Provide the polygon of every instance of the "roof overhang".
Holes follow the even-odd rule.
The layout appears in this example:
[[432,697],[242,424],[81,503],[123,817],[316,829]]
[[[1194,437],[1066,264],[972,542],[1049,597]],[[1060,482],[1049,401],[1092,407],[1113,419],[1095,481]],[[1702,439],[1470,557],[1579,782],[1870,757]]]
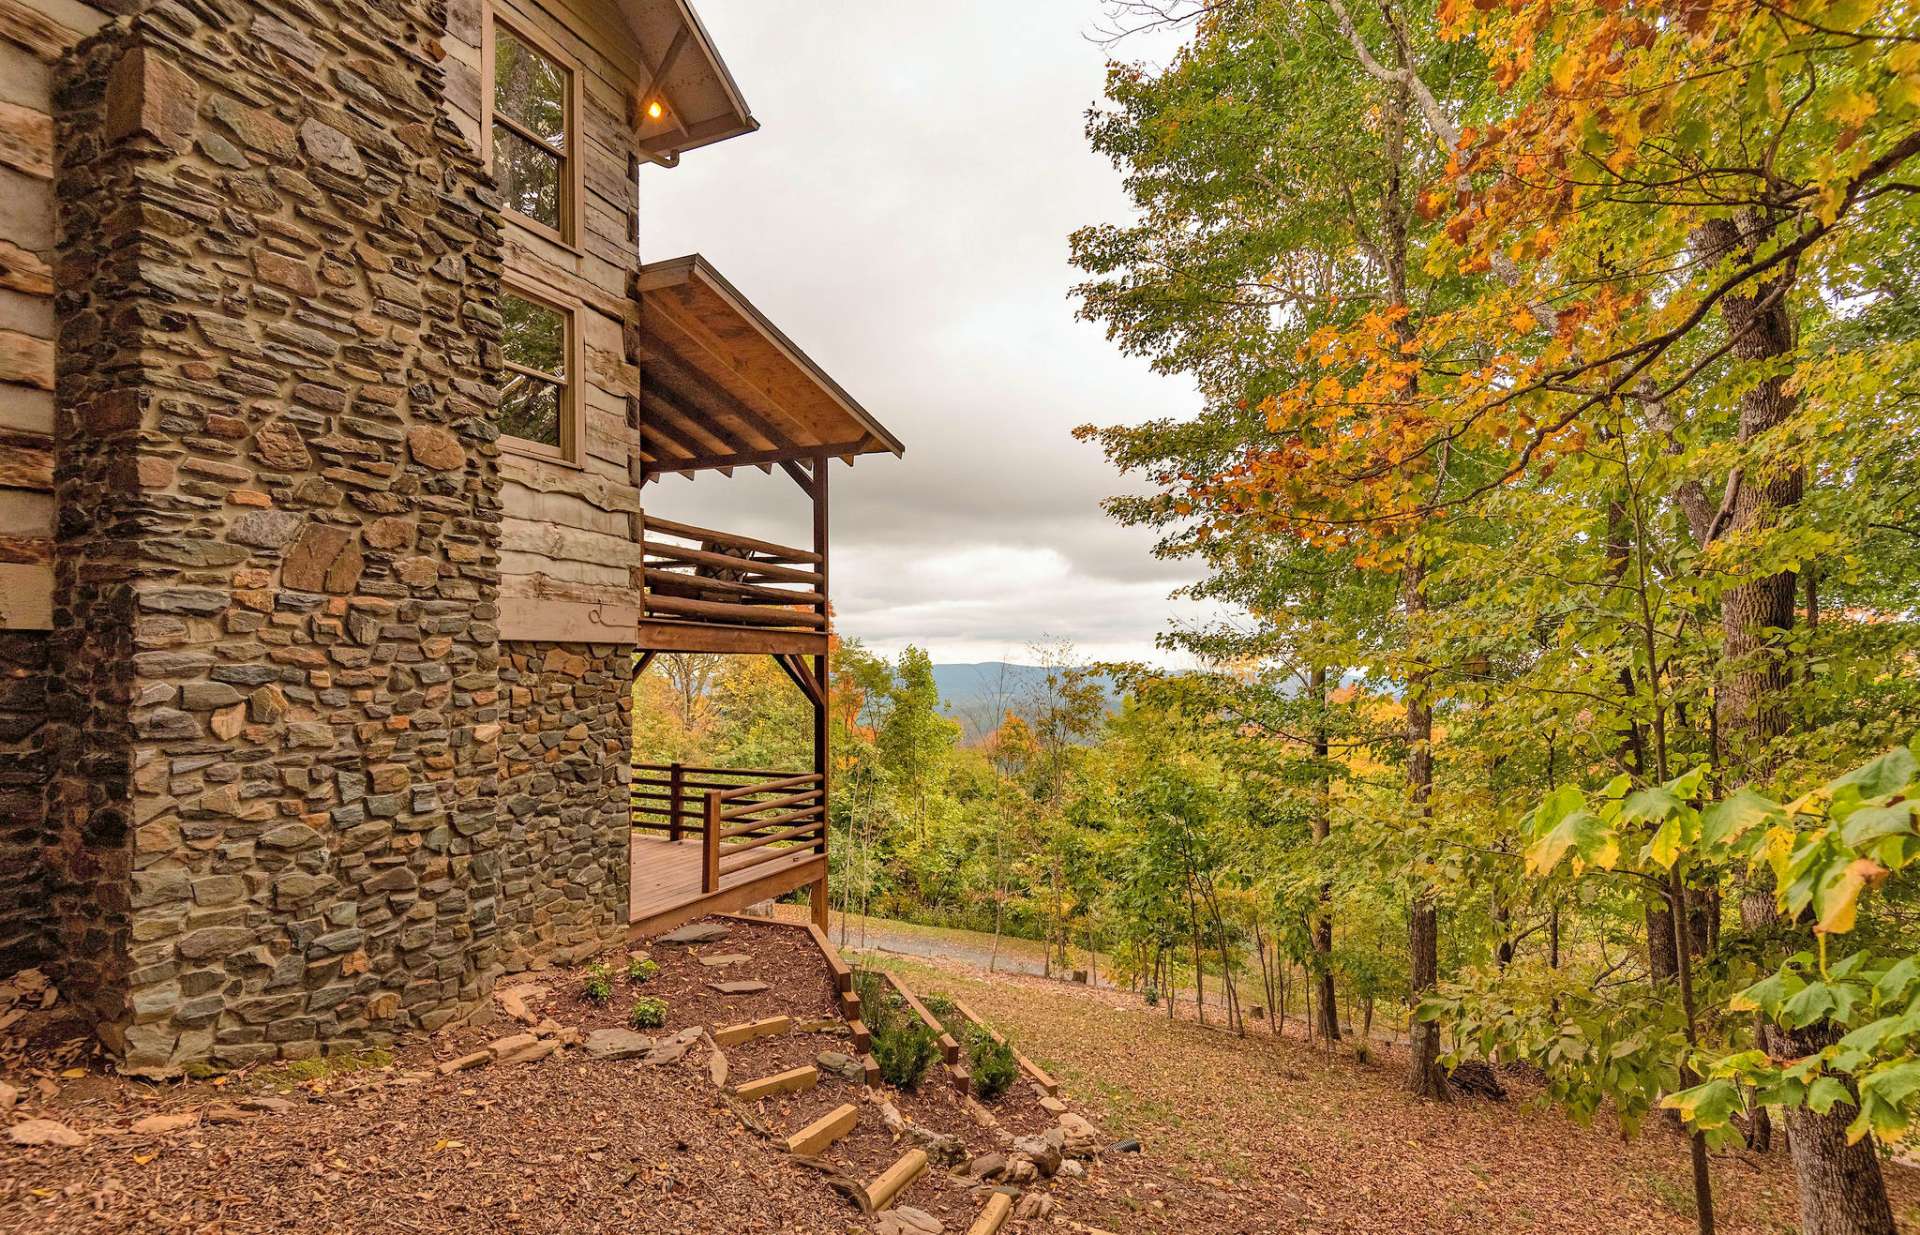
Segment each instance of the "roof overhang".
[[634,275],[631,292],[641,307],[633,341],[641,363],[642,449],[648,474],[796,463],[821,457],[851,460],[862,454],[904,453],[900,442],[698,254],[647,264]]
[[759,127],[732,76],[688,0],[616,0],[618,8],[634,40],[641,75],[633,99],[629,100],[630,121],[640,149],[656,161],[671,167],[683,152],[754,131]]

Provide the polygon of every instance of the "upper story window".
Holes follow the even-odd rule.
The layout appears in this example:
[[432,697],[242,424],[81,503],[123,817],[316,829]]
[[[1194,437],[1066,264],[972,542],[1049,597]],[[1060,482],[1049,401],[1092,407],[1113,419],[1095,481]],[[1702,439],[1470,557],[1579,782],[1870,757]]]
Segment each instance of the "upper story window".
[[578,427],[575,418],[576,401],[572,381],[575,370],[575,328],[572,311],[541,300],[518,288],[504,291],[500,299],[503,320],[502,349],[504,364],[497,418],[500,431],[515,447],[537,454],[568,460],[575,458]]
[[576,210],[577,74],[555,46],[496,19],[492,26],[492,57],[491,138],[494,169],[508,209],[563,243],[572,243]]

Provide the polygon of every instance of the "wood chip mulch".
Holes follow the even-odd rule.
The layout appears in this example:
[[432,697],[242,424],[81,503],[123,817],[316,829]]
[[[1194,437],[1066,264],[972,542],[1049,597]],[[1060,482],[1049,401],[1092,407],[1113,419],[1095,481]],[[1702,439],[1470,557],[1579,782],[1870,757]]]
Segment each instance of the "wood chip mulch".
[[[21,1094],[18,1109],[0,1123],[52,1119],[88,1138],[80,1147],[20,1147],[0,1138],[0,1231],[91,1232],[204,1231],[351,1232],[845,1232],[871,1229],[854,1207],[741,1123],[716,1097],[703,1046],[668,1066],[593,1060],[573,1049],[537,1064],[500,1064],[442,1076],[434,1066],[527,1027],[503,1017],[398,1044],[394,1053],[309,1077],[276,1065],[212,1080],[157,1086],[102,1074],[45,1077],[47,1060],[64,1064],[84,1053],[70,1034],[0,1066]],[[694,948],[648,947],[661,972],[642,986],[626,982],[624,949],[602,958],[615,973],[615,998],[603,1008],[584,999],[585,967],[513,976],[500,984],[524,992],[530,1014],[585,1031],[623,1025],[634,994],[663,998],[671,1011],[664,1034],[688,1025],[720,1025],[782,1014],[808,1019],[838,1015],[832,976],[804,934],[785,927],[730,921],[727,940]],[[847,1043],[843,1035],[793,1035],[737,1050],[738,1080],[766,1067]],[[133,1132],[138,1119],[190,1112],[198,1121],[171,1131]],[[720,996],[707,984],[727,980],[765,980],[770,990],[743,996]],[[702,951],[750,953],[752,960],[714,970],[697,962]]]

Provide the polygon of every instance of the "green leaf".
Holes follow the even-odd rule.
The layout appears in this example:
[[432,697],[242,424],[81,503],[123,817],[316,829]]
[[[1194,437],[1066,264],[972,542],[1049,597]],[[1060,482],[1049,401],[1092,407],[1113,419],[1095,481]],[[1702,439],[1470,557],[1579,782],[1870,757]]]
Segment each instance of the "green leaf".
[[1563,817],[1550,831],[1527,850],[1526,858],[1528,871],[1535,874],[1550,873],[1570,851],[1581,861],[1605,869],[1612,869],[1618,860],[1620,851],[1617,835],[1596,815],[1582,806]]
[[1837,801],[1845,790],[1851,790],[1859,799],[1868,800],[1890,795],[1903,789],[1913,781],[1917,763],[1913,753],[1905,747],[1897,747],[1828,784],[1824,790]]
[[1793,1029],[1803,1028],[1824,1019],[1836,1007],[1836,1001],[1832,992],[1825,983],[1815,982],[1808,984],[1781,1004],[1777,1018],[1782,1024]]
[[1824,1116],[1830,1113],[1836,1104],[1853,1105],[1853,1097],[1842,1082],[1832,1076],[1823,1076],[1814,1081],[1807,1094],[1807,1105],[1817,1113]]
[[1684,803],[1669,790],[1664,787],[1652,787],[1636,791],[1623,802],[1619,817],[1620,824],[1657,821],[1669,819],[1684,808]]
[[1883,1003],[1892,1003],[1900,1001],[1916,978],[1920,978],[1920,964],[1911,956],[1894,963],[1875,983],[1875,995]]
[[1724,800],[1710,807],[1704,812],[1701,841],[1703,847],[1711,848],[1729,844],[1754,828],[1785,820],[1785,812],[1780,805],[1748,788],[1741,788]]
[[1711,1080],[1702,1084],[1670,1094],[1660,1101],[1663,1108],[1678,1111],[1681,1117],[1692,1126],[1704,1129],[1720,1127],[1729,1122],[1733,1114],[1741,1110],[1743,1105],[1738,1087],[1726,1080]]
[[1858,850],[1883,837],[1913,833],[1912,802],[1904,802],[1894,805],[1862,808],[1849,815],[1842,830],[1842,839],[1848,847]]

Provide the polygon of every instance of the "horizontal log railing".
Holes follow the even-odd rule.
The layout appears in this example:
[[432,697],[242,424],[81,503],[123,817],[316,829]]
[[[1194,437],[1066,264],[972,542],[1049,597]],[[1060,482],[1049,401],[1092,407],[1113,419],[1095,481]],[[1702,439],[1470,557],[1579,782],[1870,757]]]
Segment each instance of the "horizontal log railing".
[[631,826],[636,830],[665,833],[670,840],[678,841],[685,836],[700,836],[704,830],[704,795],[709,791],[751,788],[754,782],[781,780],[792,773],[754,769],[732,769],[671,763],[667,764],[634,764],[630,788]]
[[707,624],[824,631],[828,623],[820,554],[747,537],[648,516],[644,522],[642,579],[647,617]]
[[705,792],[702,814],[703,892],[717,891],[724,877],[810,850],[824,855],[827,845],[825,777],[818,773],[786,776]]

